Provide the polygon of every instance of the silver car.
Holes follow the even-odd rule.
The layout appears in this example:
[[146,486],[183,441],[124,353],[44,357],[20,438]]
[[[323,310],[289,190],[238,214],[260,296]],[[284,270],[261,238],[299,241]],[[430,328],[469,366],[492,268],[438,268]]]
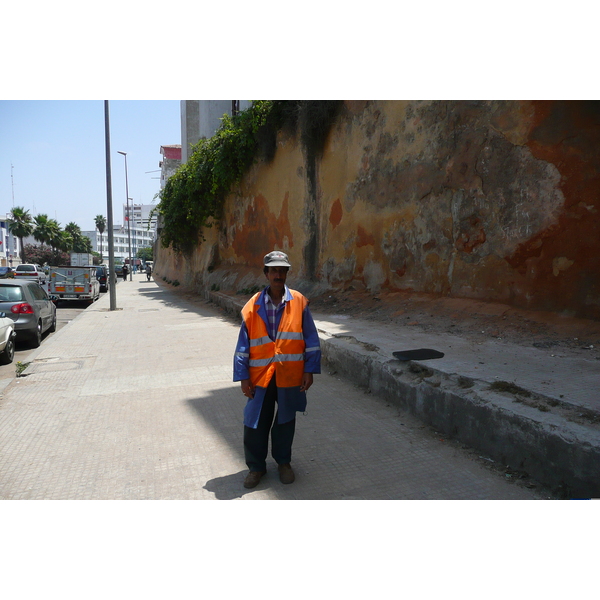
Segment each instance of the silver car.
[[14,321],[17,340],[29,340],[31,347],[39,347],[43,333],[47,331],[53,332],[56,328],[56,307],[46,292],[39,284],[32,280],[1,280],[0,285],[0,311]]

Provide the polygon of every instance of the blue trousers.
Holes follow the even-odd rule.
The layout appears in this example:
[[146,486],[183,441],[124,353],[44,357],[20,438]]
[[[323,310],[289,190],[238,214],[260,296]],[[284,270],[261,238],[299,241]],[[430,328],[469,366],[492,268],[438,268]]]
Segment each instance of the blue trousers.
[[278,424],[275,412],[275,406],[277,402],[277,392],[275,375],[267,388],[260,415],[258,425],[256,429],[244,426],[244,451],[246,463],[250,471],[266,471],[266,460],[268,453],[269,434],[271,438],[271,450],[273,458],[278,464],[285,464],[291,462],[292,445],[295,431],[295,419],[282,424]]

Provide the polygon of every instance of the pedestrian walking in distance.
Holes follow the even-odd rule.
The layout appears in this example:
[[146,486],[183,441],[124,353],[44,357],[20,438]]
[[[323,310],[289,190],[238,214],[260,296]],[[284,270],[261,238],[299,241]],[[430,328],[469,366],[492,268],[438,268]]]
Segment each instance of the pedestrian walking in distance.
[[128,269],[127,265],[123,265],[122,272],[122,277],[125,282],[128,274]]
[[242,323],[234,356],[234,381],[240,381],[242,393],[248,398],[244,411],[244,453],[249,472],[244,482],[245,488],[254,488],[266,472],[266,460],[270,435],[272,457],[278,465],[280,481],[286,484],[294,483],[295,477],[291,464],[292,445],[295,431],[296,413],[305,411],[307,403],[306,393],[313,383],[313,374],[320,373],[321,354],[319,337],[305,297],[300,293],[287,287],[286,278],[291,266],[286,253],[274,251],[264,256],[264,272],[269,285],[250,299],[242,309]]

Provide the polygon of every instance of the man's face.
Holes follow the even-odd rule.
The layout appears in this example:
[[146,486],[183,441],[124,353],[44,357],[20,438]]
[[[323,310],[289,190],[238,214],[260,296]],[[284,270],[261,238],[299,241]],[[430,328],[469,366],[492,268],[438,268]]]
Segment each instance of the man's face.
[[268,272],[267,270],[266,276],[269,282],[271,288],[275,291],[283,291],[286,280],[288,269],[288,267],[268,267]]

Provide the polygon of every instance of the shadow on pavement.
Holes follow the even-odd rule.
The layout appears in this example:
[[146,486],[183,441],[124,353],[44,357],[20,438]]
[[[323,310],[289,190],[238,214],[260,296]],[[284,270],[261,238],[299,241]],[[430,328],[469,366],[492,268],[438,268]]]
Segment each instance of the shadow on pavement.
[[230,500],[240,498],[246,494],[254,490],[243,488],[243,482],[248,470],[244,470],[233,474],[215,478],[206,482],[203,488],[214,494],[217,499],[222,500]]
[[[154,286],[150,288],[139,287],[139,293],[145,297],[162,303],[165,307],[182,309],[182,310],[202,316],[215,316],[215,312],[225,316],[226,312],[217,305],[206,300],[200,296],[195,296],[189,300],[180,292],[179,293],[159,287]],[[210,312],[209,314],[202,310],[204,304]]]

